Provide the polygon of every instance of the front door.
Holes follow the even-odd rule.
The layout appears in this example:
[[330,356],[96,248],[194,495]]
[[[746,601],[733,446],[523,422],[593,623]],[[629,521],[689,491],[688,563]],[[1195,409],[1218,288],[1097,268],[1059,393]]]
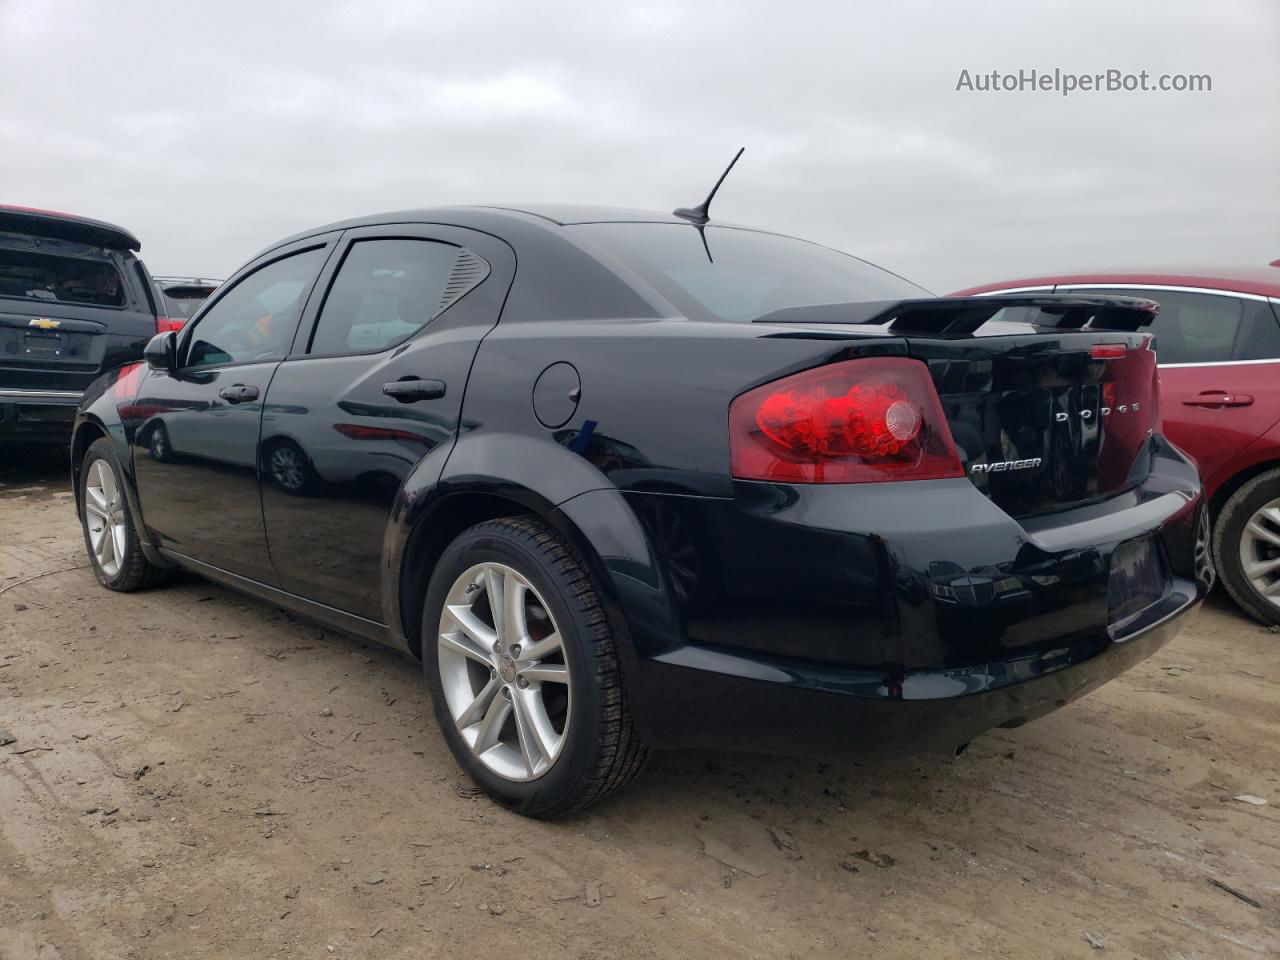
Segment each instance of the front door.
[[267,550],[261,509],[257,453],[263,406],[272,378],[294,337],[302,309],[333,244],[323,239],[271,256],[232,279],[212,302],[181,333],[177,350],[177,369],[172,373],[150,370],[132,407],[142,415],[133,428],[134,467],[143,523],[159,547],[254,580],[274,584],[276,579]]
[[383,606],[384,543],[395,501],[407,478],[423,458],[437,454],[437,472],[458,430],[467,376],[481,337],[496,323],[515,270],[511,249],[494,237],[455,227],[404,224],[350,230],[316,290],[326,292],[313,322],[309,311],[291,355],[278,367],[267,395],[261,436],[262,504],[271,555],[283,589],[378,623],[386,622]]

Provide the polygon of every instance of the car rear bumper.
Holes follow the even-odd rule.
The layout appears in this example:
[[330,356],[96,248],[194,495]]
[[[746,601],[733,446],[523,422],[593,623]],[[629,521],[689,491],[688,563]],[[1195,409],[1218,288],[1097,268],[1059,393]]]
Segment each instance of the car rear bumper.
[[[1020,524],[962,479],[851,486],[742,483],[733,500],[600,491],[605,496],[624,496],[644,525],[651,561],[624,554],[618,537],[602,563],[630,642],[624,670],[636,719],[654,746],[727,748],[822,757],[954,749],[995,725],[1015,726],[1054,710],[1140,662],[1170,639],[1210,587],[1196,564],[1197,535],[1207,516],[1194,466],[1160,438],[1155,439],[1151,472],[1141,486],[1099,504]],[[588,527],[602,512],[589,493],[561,507],[570,522]],[[1150,555],[1159,584],[1144,589],[1129,558]]]
[[658,697],[663,707],[647,726],[655,745],[665,748],[701,747],[813,757],[817,759],[903,755],[918,752],[953,752],[993,727],[1015,727],[1043,716],[1092,691],[1153,654],[1178,634],[1182,617],[1199,603],[1192,589],[1169,617],[1124,640],[1080,640],[1042,653],[953,670],[918,670],[898,680],[891,671],[842,670],[806,662],[742,656],[727,650],[687,646],[655,660],[643,670],[648,697]]
[[15,443],[67,443],[82,394],[76,391],[0,388],[0,442]]

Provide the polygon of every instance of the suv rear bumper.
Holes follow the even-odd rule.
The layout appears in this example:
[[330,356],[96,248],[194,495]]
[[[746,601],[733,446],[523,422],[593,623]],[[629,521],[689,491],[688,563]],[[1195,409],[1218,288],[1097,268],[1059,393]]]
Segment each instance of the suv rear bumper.
[[79,391],[0,388],[0,443],[68,443],[77,409],[83,394]]
[[[733,500],[599,491],[563,504],[560,512],[594,543],[591,527],[607,510],[594,497],[623,497],[642,520],[652,559],[618,556],[597,550],[630,642],[623,665],[633,712],[645,735],[657,748],[710,747],[823,757],[954,749],[994,726],[1015,726],[1057,709],[1146,658],[1170,640],[1212,584],[1197,578],[1197,535],[1206,521],[1199,482],[1192,464],[1162,438],[1152,440],[1152,468],[1143,485],[1098,504],[1020,523],[1009,517],[966,480],[917,481],[908,484],[806,485],[739,483]],[[1118,547],[1138,543],[1160,558],[1161,588],[1115,611],[1113,588],[1133,589],[1128,546],[1112,570]]]

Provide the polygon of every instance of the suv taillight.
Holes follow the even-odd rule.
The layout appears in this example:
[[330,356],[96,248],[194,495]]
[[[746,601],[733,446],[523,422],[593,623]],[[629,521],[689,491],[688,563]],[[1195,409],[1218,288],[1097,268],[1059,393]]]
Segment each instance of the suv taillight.
[[795,483],[851,483],[964,477],[963,470],[937,395],[924,364],[913,359],[876,357],[844,361],[809,370],[759,387],[737,397],[729,407],[731,471],[736,478]]
[[171,318],[167,316],[159,315],[156,319],[156,332],[161,333],[181,330],[185,322],[185,318]]

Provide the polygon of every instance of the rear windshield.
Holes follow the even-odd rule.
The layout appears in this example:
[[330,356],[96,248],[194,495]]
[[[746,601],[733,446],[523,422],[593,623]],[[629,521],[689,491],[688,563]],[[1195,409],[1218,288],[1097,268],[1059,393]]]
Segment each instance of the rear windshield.
[[162,294],[166,310],[166,315],[172,318],[182,318],[189,319],[215,288],[211,287],[182,286],[163,288]]
[[691,225],[662,223],[591,223],[569,227],[610,253],[652,286],[688,318],[704,320],[749,321],[781,308],[816,304],[921,298],[932,296],[928,291],[869,263],[816,244],[784,236],[731,227],[706,226],[705,247],[697,229]]
[[120,275],[114,265],[105,261],[0,248],[0,297],[13,297],[52,302],[60,302],[119,307],[125,304]]

